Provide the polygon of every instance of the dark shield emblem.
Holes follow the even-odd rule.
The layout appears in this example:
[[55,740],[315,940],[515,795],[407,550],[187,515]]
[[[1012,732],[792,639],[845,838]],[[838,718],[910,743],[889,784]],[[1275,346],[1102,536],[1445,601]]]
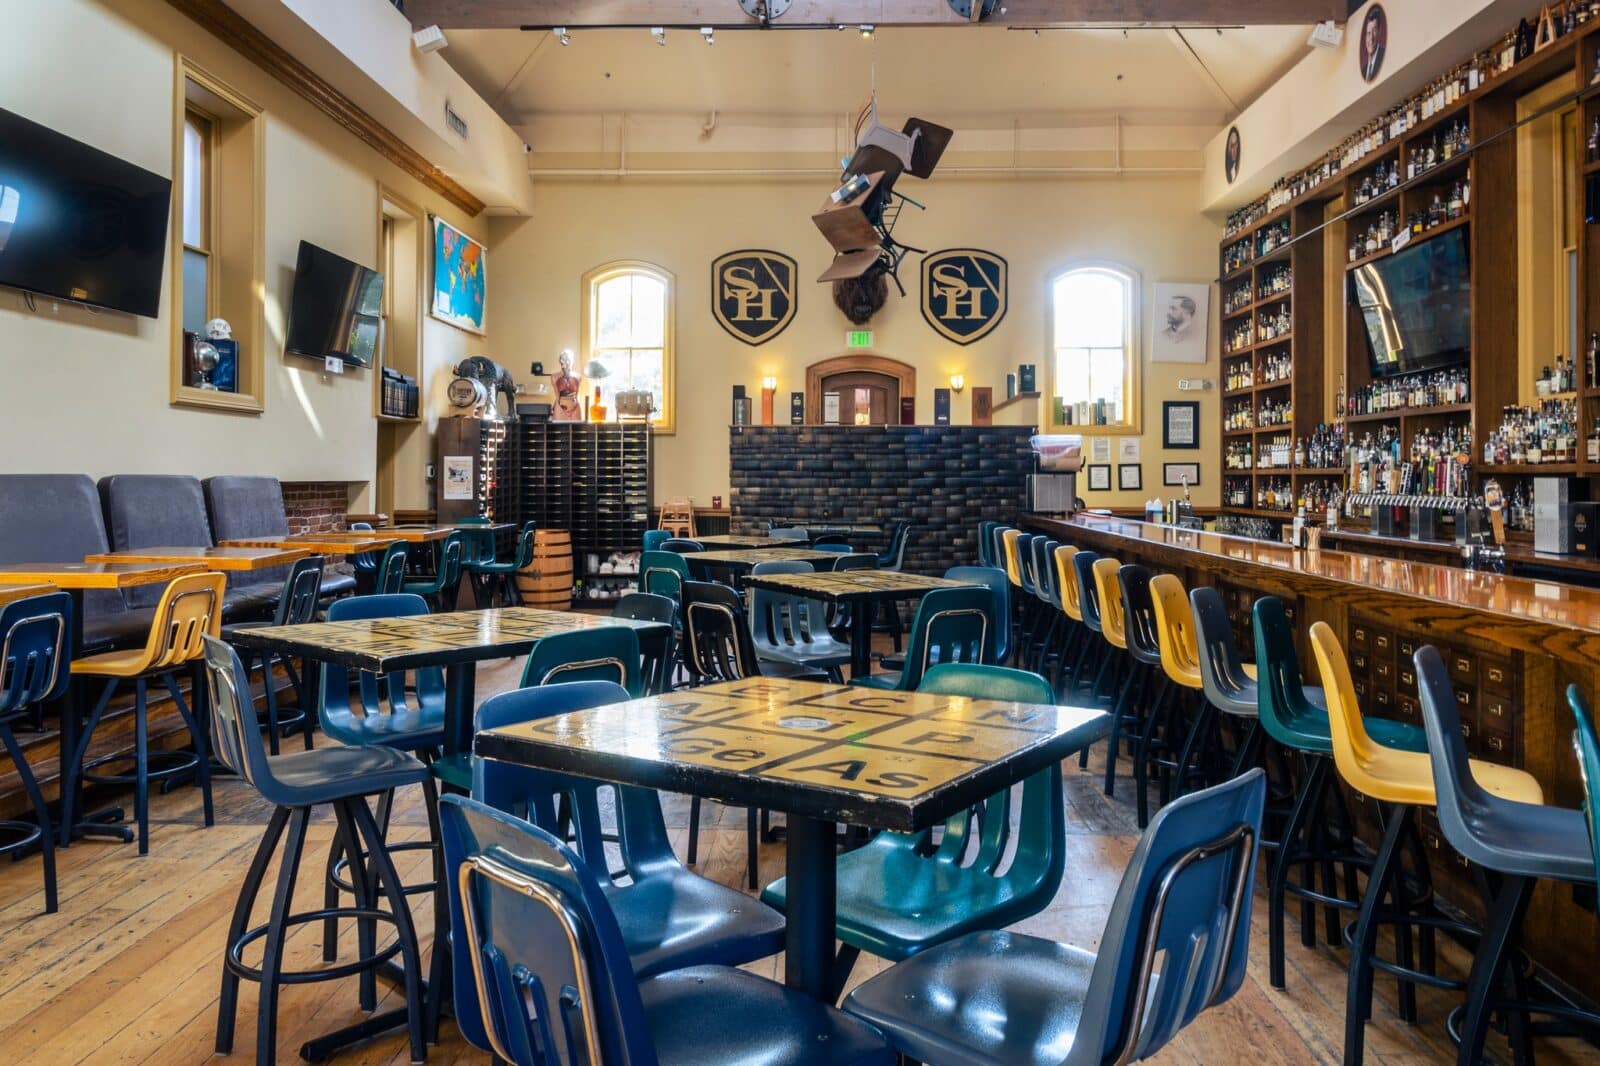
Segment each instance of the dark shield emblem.
[[774,338],[785,329],[794,316],[797,304],[797,263],[790,257],[771,250],[743,250],[728,253],[716,259],[712,266],[713,312],[717,322],[734,337],[750,345],[760,345]]
[[943,250],[926,255],[922,264],[922,309],[924,316],[938,333],[957,344],[971,344],[992,332],[1006,314],[1008,300],[1007,262],[995,253],[965,248]]

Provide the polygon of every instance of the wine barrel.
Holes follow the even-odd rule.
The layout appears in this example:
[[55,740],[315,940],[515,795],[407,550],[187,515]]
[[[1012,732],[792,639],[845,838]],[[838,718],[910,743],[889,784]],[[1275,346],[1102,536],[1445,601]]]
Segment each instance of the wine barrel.
[[573,588],[573,562],[570,532],[558,530],[537,530],[535,537],[533,556],[529,565],[517,572],[516,579],[524,606],[565,611],[570,608]]

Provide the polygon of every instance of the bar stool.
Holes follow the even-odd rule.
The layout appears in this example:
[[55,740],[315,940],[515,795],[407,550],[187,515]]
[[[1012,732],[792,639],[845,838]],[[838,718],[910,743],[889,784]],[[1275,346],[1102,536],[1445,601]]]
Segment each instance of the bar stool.
[[[1114,795],[1115,763],[1124,739],[1133,743],[1136,756],[1145,723],[1162,709],[1173,696],[1172,686],[1162,667],[1158,632],[1153,599],[1150,589],[1151,571],[1140,564],[1125,564],[1118,570],[1118,584],[1121,591],[1124,634],[1130,659],[1130,674],[1128,685],[1134,689],[1132,714],[1112,717],[1104,789],[1106,796]],[[1124,720],[1134,729],[1124,735]]]
[[[1090,551],[1079,551],[1072,559],[1082,621],[1085,632],[1065,694],[1070,698],[1081,682],[1083,669],[1093,654],[1102,650],[1104,646],[1101,630],[1100,604],[1093,576],[1093,565],[1101,556]],[[1093,694],[1098,698],[1098,672]],[[1100,661],[1102,671],[1107,658],[1102,656]]]
[[1085,635],[1076,571],[1072,561],[1080,549],[1072,545],[1060,545],[1054,550],[1052,562],[1056,582],[1060,591],[1062,612],[1066,620],[1064,638],[1061,643],[1056,669],[1052,676],[1053,686],[1058,695],[1068,690],[1063,689],[1063,676],[1070,673],[1069,663],[1077,655]]
[[[1355,851],[1353,824],[1339,789],[1333,787],[1332,740],[1324,690],[1303,684],[1292,629],[1281,601],[1275,596],[1262,596],[1253,605],[1253,627],[1257,664],[1258,719],[1270,739],[1299,758],[1298,785],[1274,860],[1269,891],[1269,973],[1273,988],[1285,988],[1284,913],[1288,896],[1301,899],[1301,941],[1307,949],[1317,946],[1315,906],[1324,906],[1327,942],[1331,945],[1342,943],[1339,910],[1356,911],[1362,905],[1356,889],[1356,869],[1371,870],[1372,859]],[[1420,728],[1387,719],[1365,718],[1362,726],[1376,742],[1402,751],[1427,752],[1427,738]],[[1339,895],[1335,867],[1345,868],[1346,895]],[[1301,882],[1289,881],[1290,870],[1303,866]],[[1316,875],[1320,868],[1323,888],[1316,890]]]
[[[1160,714],[1150,714],[1140,738],[1140,749],[1135,762],[1136,801],[1139,827],[1148,825],[1148,778],[1151,767],[1159,770],[1161,804],[1186,793],[1188,780],[1201,776],[1202,770],[1196,761],[1212,731],[1215,713],[1203,696],[1203,682],[1199,665],[1199,649],[1187,596],[1180,580],[1170,573],[1152,576],[1150,586],[1162,670],[1174,687]],[[1194,708],[1180,745],[1177,738],[1186,701]]]
[[1013,590],[1012,599],[1015,611],[1011,645],[1016,651],[1016,663],[1020,666],[1025,660],[1025,641],[1024,637],[1029,609],[1029,598],[1022,595],[1023,589],[1020,571],[1017,543],[1023,532],[1009,526],[997,531],[1001,561]]
[[1033,672],[1043,674],[1047,672],[1054,644],[1063,622],[1063,617],[1053,579],[1053,560],[1049,550],[1057,543],[1044,536],[1036,534],[1028,544],[1024,570],[1030,576],[1039,619],[1034,635]]
[[[1428,910],[1431,893],[1424,859],[1416,872],[1423,890],[1414,895],[1403,870],[1402,849],[1409,843],[1421,852],[1415,827],[1415,809],[1437,805],[1430,756],[1379,745],[1367,732],[1355,698],[1353,681],[1340,643],[1330,627],[1321,621],[1312,624],[1309,635],[1327,696],[1334,764],[1347,785],[1378,803],[1385,834],[1376,856],[1350,940],[1352,954],[1347,995],[1344,1064],[1358,1066],[1364,1061],[1364,1026],[1370,1014],[1374,971],[1380,968],[1400,978],[1402,1019],[1415,1018],[1414,986],[1417,982],[1443,988],[1464,989],[1466,984],[1432,974],[1431,933],[1442,928],[1470,934],[1479,932]],[[1536,780],[1522,771],[1472,760],[1469,771],[1480,787],[1502,799],[1533,805],[1542,804],[1542,792]],[[1395,922],[1399,961],[1392,963],[1374,958],[1379,922]],[[1410,927],[1422,929],[1421,970],[1411,967]],[[1394,910],[1379,914],[1384,898],[1393,893],[1397,900]]]
[[979,523],[977,535],[977,565],[985,567],[995,567],[998,562],[994,554],[994,532],[1000,523],[990,520],[984,520]]
[[[74,660],[72,675],[107,680],[67,765],[66,773],[89,783],[134,785],[139,855],[148,854],[148,797],[150,781],[170,779],[193,772],[202,793],[204,825],[214,824],[206,736],[177,687],[175,672],[200,661],[204,652],[203,637],[219,637],[226,578],[222,573],[211,572],[178,577],[166,586],[156,607],[146,645],[139,649],[107,652]],[[82,764],[93,734],[119,684],[130,679],[135,685],[133,774],[95,773],[95,768],[127,760],[129,756],[113,754]],[[147,687],[150,679],[159,679],[165,686],[189,732],[195,752],[154,752],[155,761],[168,764],[152,770],[148,739]],[[76,813],[70,808],[79,790],[70,780],[65,788],[62,809],[62,846],[68,845]],[[203,686],[190,689],[197,702]]]
[[[285,582],[273,619],[268,622],[246,622],[223,625],[221,638],[232,645],[234,635],[242,631],[266,627],[304,624],[316,621],[325,562],[321,556],[312,556],[295,561]],[[281,660],[296,695],[297,711],[286,717],[280,717],[277,706],[276,687],[272,680],[273,663],[280,657],[274,652],[261,652],[261,662],[265,707],[265,719],[271,755],[279,755],[280,737],[297,725],[302,729],[305,749],[313,746],[313,719],[310,709],[313,704],[303,684],[302,676],[286,656]],[[247,650],[240,653],[247,675],[252,671],[255,654]]]
[[[204,643],[205,666],[210,680],[212,729],[219,759],[275,808],[240,890],[226,940],[215,1049],[221,1055],[232,1051],[240,979],[260,982],[255,1061],[275,1063],[279,986],[361,976],[369,982],[373,971],[399,955],[403,961],[406,1011],[412,1061],[421,1062],[425,1055],[420,954],[411,915],[396,872],[365,798],[427,781],[427,769],[411,755],[386,747],[331,746],[268,758],[249,698],[249,679],[231,646],[209,636]],[[354,906],[292,914],[290,909],[311,810],[331,804],[337,821],[336,837],[350,853],[365,852],[372,860],[371,872],[362,862],[350,866],[356,897]],[[315,971],[283,971],[285,941],[295,926],[317,921],[335,923],[342,918],[358,922],[358,957],[342,965]],[[248,928],[254,904],[286,828],[287,834],[270,916],[265,924]],[[392,924],[397,939],[380,951],[375,944],[377,923]],[[263,959],[259,967],[248,966],[243,957],[247,946],[264,939]],[[377,908],[380,890],[389,909]]]
[[[1515,954],[1521,926],[1536,883],[1541,879],[1594,886],[1596,869],[1583,812],[1499,798],[1480,785],[1467,752],[1455,696],[1446,665],[1435,646],[1423,646],[1414,653],[1422,715],[1433,756],[1431,760],[1440,826],[1446,842],[1485,875],[1488,917],[1468,977],[1466,1002],[1451,1012],[1446,1025],[1458,1046],[1458,1064],[1476,1066],[1480,1062],[1492,1012],[1506,1013],[1511,1044],[1518,1063],[1532,1062],[1528,1027],[1522,1023],[1525,1014],[1547,1014],[1597,1025],[1600,1015],[1561,1004],[1528,1002]],[[1507,985],[1513,994],[1509,1001],[1495,993]],[[1582,701],[1579,696],[1573,712],[1578,717]],[[1576,692],[1569,688],[1569,703]]]
[[0,854],[14,853],[37,844],[41,852],[46,913],[55,913],[59,909],[53,831],[46,805],[35,776],[12,732],[11,721],[31,713],[33,708],[62,697],[71,674],[66,662],[69,636],[73,631],[73,607],[70,595],[58,592],[18,599],[0,610],[0,738],[14,766],[34,811],[34,821],[0,820],[0,829],[16,836],[0,844]]
[[[1138,716],[1129,716],[1128,707],[1135,688],[1126,633],[1125,599],[1119,578],[1120,564],[1115,558],[1103,557],[1096,560],[1091,567],[1099,613],[1102,637],[1112,650],[1108,657],[1113,685],[1118,693],[1112,709],[1113,733],[1108,737],[1107,764],[1108,781],[1113,778],[1116,759],[1115,742],[1111,737],[1120,735],[1121,728],[1131,725],[1136,733],[1139,723]],[[1080,753],[1080,767],[1084,764]]]

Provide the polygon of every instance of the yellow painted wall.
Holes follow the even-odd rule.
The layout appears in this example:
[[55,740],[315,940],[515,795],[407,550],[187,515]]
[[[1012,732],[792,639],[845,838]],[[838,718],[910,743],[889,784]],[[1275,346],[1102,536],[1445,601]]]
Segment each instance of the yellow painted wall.
[[[381,182],[481,239],[487,229],[430,193],[279,83],[176,12],[163,0],[0,0],[0,106],[160,174],[171,175],[175,56],[180,52],[265,107],[265,413],[236,415],[169,406],[170,264],[160,320],[38,302],[38,314],[27,311],[20,293],[0,289],[0,355],[5,379],[0,391],[0,470],[23,472],[266,474],[289,480],[340,480],[366,485],[375,476],[376,435],[369,370],[328,377],[313,362],[281,354],[284,321],[299,241],[304,238],[369,266],[377,259],[377,182]],[[426,367],[437,372],[482,347],[482,340],[427,318],[422,332]],[[400,507],[429,506],[432,493],[422,478],[428,446],[405,455],[397,502]],[[442,410],[445,379],[425,386],[424,403]],[[357,489],[351,504],[368,506],[366,490]]]
[[[677,434],[658,437],[655,497],[688,495],[703,507],[728,491],[728,427],[732,384],[742,383],[756,396],[766,375],[778,377],[778,421],[787,421],[788,393],[803,389],[807,364],[844,353],[847,321],[832,303],[829,287],[813,282],[832,257],[809,218],[827,194],[826,182],[636,182],[595,179],[585,183],[540,184],[534,218],[493,218],[489,308],[492,355],[522,380],[536,358],[550,367],[561,347],[580,347],[581,274],[604,261],[644,258],[677,275]],[[1022,362],[1038,363],[1043,387],[1047,339],[1046,278],[1078,259],[1113,259],[1137,269],[1145,283],[1210,279],[1215,273],[1219,226],[1199,213],[1199,180],[1193,176],[1056,181],[939,179],[927,182],[905,179],[903,191],[928,205],[925,213],[907,207],[896,233],[906,242],[931,249],[972,245],[998,253],[1009,260],[1009,314],[994,332],[967,348],[945,341],[924,321],[919,310],[918,257],[909,257],[901,272],[909,295],[894,294],[869,325],[875,334],[874,352],[918,367],[917,420],[932,422],[933,390],[959,371],[968,388],[953,400],[953,422],[969,422],[971,386],[990,385],[1003,400],[1006,373]],[[1161,460],[1203,463],[1196,502],[1215,504],[1219,498],[1219,419],[1217,391],[1178,393],[1177,378],[1218,377],[1214,294],[1209,359],[1206,365],[1145,364],[1143,492],[1082,493],[1090,506],[1139,506],[1150,496],[1174,493],[1161,485]],[[730,337],[712,318],[710,264],[720,254],[743,248],[770,248],[791,255],[800,263],[799,309],[785,333],[754,349]],[[1159,448],[1162,399],[1201,400],[1201,450],[1165,453]],[[1148,304],[1140,333],[1146,352],[1152,331]]]

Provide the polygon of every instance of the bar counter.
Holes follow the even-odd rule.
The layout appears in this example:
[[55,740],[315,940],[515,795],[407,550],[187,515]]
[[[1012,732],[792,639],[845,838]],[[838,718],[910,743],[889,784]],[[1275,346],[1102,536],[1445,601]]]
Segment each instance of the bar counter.
[[[1294,549],[1288,545],[1117,518],[1081,514],[1067,519],[1026,516],[1021,527],[1068,544],[1179,576],[1189,588],[1207,584],[1221,591],[1241,641],[1250,641],[1250,606],[1263,593],[1282,597],[1297,634],[1303,672],[1316,673],[1305,635],[1314,620],[1329,623],[1344,644],[1364,713],[1421,725],[1412,653],[1423,644],[1437,644],[1449,667],[1472,756],[1525,769],[1538,779],[1550,804],[1579,809],[1585,796],[1572,743],[1572,718],[1564,697],[1567,684],[1576,683],[1592,703],[1600,703],[1600,589],[1343,551]],[[1600,969],[1592,964],[1600,932],[1592,902],[1568,888],[1544,883],[1534,897],[1525,926],[1528,953],[1560,982],[1591,1003],[1600,1003]],[[1444,842],[1432,812],[1425,812],[1420,823],[1441,897],[1480,919],[1484,911],[1469,867]]]

